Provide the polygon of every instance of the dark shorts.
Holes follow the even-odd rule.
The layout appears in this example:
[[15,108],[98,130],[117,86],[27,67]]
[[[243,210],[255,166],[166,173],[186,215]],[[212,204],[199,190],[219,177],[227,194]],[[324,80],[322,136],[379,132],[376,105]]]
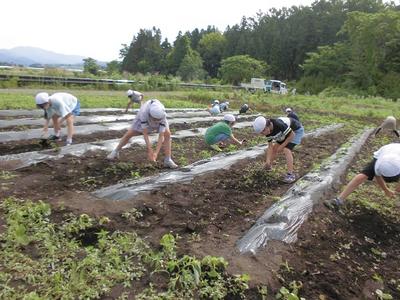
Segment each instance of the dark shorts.
[[[297,144],[290,142],[292,143],[289,143],[284,147],[290,150],[293,150],[294,148]],[[285,140],[281,142],[276,142],[281,145],[286,139]]]
[[[367,176],[370,181],[374,179],[375,175],[375,166],[377,159],[373,158],[373,160],[365,166],[361,173]],[[394,182],[398,182],[400,178],[400,174],[395,176],[389,177],[382,176],[385,182],[389,183]]]

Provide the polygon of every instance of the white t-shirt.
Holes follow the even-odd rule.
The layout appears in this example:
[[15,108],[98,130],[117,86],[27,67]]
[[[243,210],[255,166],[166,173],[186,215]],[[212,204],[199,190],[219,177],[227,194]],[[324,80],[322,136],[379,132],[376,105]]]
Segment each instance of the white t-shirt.
[[378,176],[386,175],[382,173],[388,172],[394,174],[390,176],[394,176],[399,173],[400,167],[400,143],[393,143],[383,146],[373,154],[373,158],[377,159],[375,166],[375,174]]
[[156,120],[152,118],[150,118],[150,105],[153,103],[157,103],[161,105],[162,105],[160,101],[156,99],[153,99],[146,101],[141,107],[134,120],[133,119],[132,128],[136,131],[143,132],[143,129],[147,128],[150,131],[158,131],[159,133],[163,132],[167,129],[169,129],[169,125],[167,120],[165,116],[162,120]]
[[57,115],[61,117],[65,117],[66,116],[72,112],[76,106],[78,101],[76,97],[68,93],[54,93],[48,98],[51,102],[51,106],[47,109],[48,119],[52,118],[52,116],[56,114]]
[[143,94],[137,91],[133,91],[132,95],[131,96],[131,101],[137,103],[138,103],[142,100]]

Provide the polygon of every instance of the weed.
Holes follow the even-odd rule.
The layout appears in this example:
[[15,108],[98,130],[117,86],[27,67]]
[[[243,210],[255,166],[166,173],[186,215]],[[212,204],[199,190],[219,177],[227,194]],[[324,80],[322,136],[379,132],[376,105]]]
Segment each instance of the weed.
[[83,177],[79,179],[79,183],[84,186],[88,188],[94,188],[98,186],[101,182],[95,177],[90,176],[86,177]]
[[201,242],[202,239],[201,238],[200,234],[195,232],[192,232],[189,239],[190,242]]
[[276,299],[289,300],[305,300],[305,298],[299,297],[298,292],[299,294],[299,290],[303,287],[302,282],[298,281],[292,281],[289,285],[289,289],[283,286],[280,289],[276,296]]
[[261,297],[262,300],[266,300],[268,295],[268,290],[267,286],[258,286],[257,288],[258,292]]
[[208,159],[212,157],[212,155],[211,151],[206,150],[202,150],[199,154],[201,159]]
[[392,300],[393,298],[390,294],[386,293],[385,294],[382,290],[378,289],[374,292],[376,293],[378,299],[381,300]]
[[9,171],[2,170],[4,171],[1,171],[0,175],[0,179],[4,180],[8,180],[16,177],[19,176],[15,174]]
[[141,212],[136,208],[132,208],[132,209],[128,211],[123,213],[121,216],[129,221],[129,222],[134,223],[138,221],[139,219],[143,217],[143,213]]
[[185,156],[182,156],[178,158],[177,161],[180,166],[184,166],[188,165],[189,161],[188,160]]

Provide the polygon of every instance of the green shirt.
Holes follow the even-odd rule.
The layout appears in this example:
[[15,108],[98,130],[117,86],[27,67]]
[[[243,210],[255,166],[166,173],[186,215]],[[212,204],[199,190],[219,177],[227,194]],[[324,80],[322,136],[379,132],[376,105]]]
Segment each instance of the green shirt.
[[232,135],[232,131],[230,127],[225,121],[220,121],[222,122],[219,122],[214,125],[206,130],[205,136],[205,140],[208,145],[212,145],[213,144],[216,142],[216,137],[220,134],[224,134],[230,137]]

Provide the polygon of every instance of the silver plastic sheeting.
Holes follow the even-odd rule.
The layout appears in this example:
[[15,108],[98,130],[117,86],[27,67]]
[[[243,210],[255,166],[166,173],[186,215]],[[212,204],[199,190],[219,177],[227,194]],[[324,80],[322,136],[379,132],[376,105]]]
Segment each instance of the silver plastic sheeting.
[[[77,116],[74,120],[75,124],[88,124],[109,122],[130,121],[134,119],[136,115],[134,114],[123,114],[119,115],[114,115],[104,116],[100,115],[82,116]],[[5,120],[0,120],[0,128],[3,128],[19,126],[43,126],[44,122],[45,122],[43,118],[39,119],[27,118],[23,118],[19,119]],[[211,115],[206,111],[188,111],[186,112],[172,112],[168,113],[168,118],[183,118],[202,117],[200,116],[207,117]],[[236,114],[239,112],[235,111],[230,113]]]
[[[43,110],[36,109],[32,110],[27,110],[19,109],[17,110],[0,110],[0,117],[11,117],[26,116],[39,117],[43,116]],[[83,113],[87,113],[108,112],[124,112],[125,110],[126,109],[118,108],[82,108],[79,110]],[[167,108],[166,111],[169,112],[181,112],[198,111],[202,111],[205,109],[187,108]],[[130,112],[138,112],[138,109],[131,109]]]
[[[74,126],[75,131],[75,135],[87,135],[92,134],[97,132],[108,131],[117,131],[127,129],[131,126],[131,123],[125,122],[116,122],[114,123],[88,124],[89,125]],[[31,139],[40,138],[44,130],[40,129],[31,129],[23,131],[8,131],[0,132],[0,142],[6,142],[22,140],[27,140]],[[179,118],[169,119],[168,121],[170,125],[175,124],[180,124],[200,122],[215,121],[219,121],[223,119],[223,115],[222,114],[218,116],[199,117]]]
[[[47,160],[53,160],[60,159],[66,155],[82,156],[89,151],[94,151],[98,150],[109,151],[113,150],[119,144],[119,139],[114,139],[110,140],[106,140],[101,142],[74,144],[69,146],[61,147],[59,151],[50,149],[48,150],[27,152],[23,153],[0,156],[0,165],[2,161],[13,161],[14,163],[13,169],[18,169],[32,165]],[[204,135],[207,128],[198,128],[194,131],[190,130],[181,130],[172,135],[172,138],[177,139]],[[137,136],[132,138],[124,148],[130,147],[133,144],[146,145],[142,136]],[[234,124],[234,128],[243,128],[252,126],[252,122],[242,122]],[[150,134],[150,141],[153,143],[157,142],[158,138],[158,134]]]
[[349,147],[343,147],[323,163],[319,169],[303,177],[285,194],[281,200],[270,207],[257,221],[253,226],[237,243],[237,247],[240,253],[244,253],[249,252],[253,254],[261,247],[265,247],[270,240],[277,240],[289,243],[294,243],[297,239],[297,231],[311,212],[314,204],[319,202],[327,191],[340,182],[340,178],[345,172],[348,166],[357,154],[372,132],[372,129],[368,129],[358,137],[350,142],[353,144]]
[[[217,155],[208,160],[202,160],[188,166],[183,169],[168,171],[157,175],[144,178],[138,180],[134,180],[104,188],[92,193],[99,198],[106,198],[116,200],[127,200],[131,199],[138,194],[144,192],[148,192],[160,188],[169,184],[177,182],[181,183],[190,182],[195,176],[202,175],[222,169],[228,169],[234,164],[241,160],[258,157],[264,153],[267,145],[263,145],[231,153]],[[316,131],[305,134],[305,136],[313,136],[335,130],[343,125],[339,124],[320,129]]]

